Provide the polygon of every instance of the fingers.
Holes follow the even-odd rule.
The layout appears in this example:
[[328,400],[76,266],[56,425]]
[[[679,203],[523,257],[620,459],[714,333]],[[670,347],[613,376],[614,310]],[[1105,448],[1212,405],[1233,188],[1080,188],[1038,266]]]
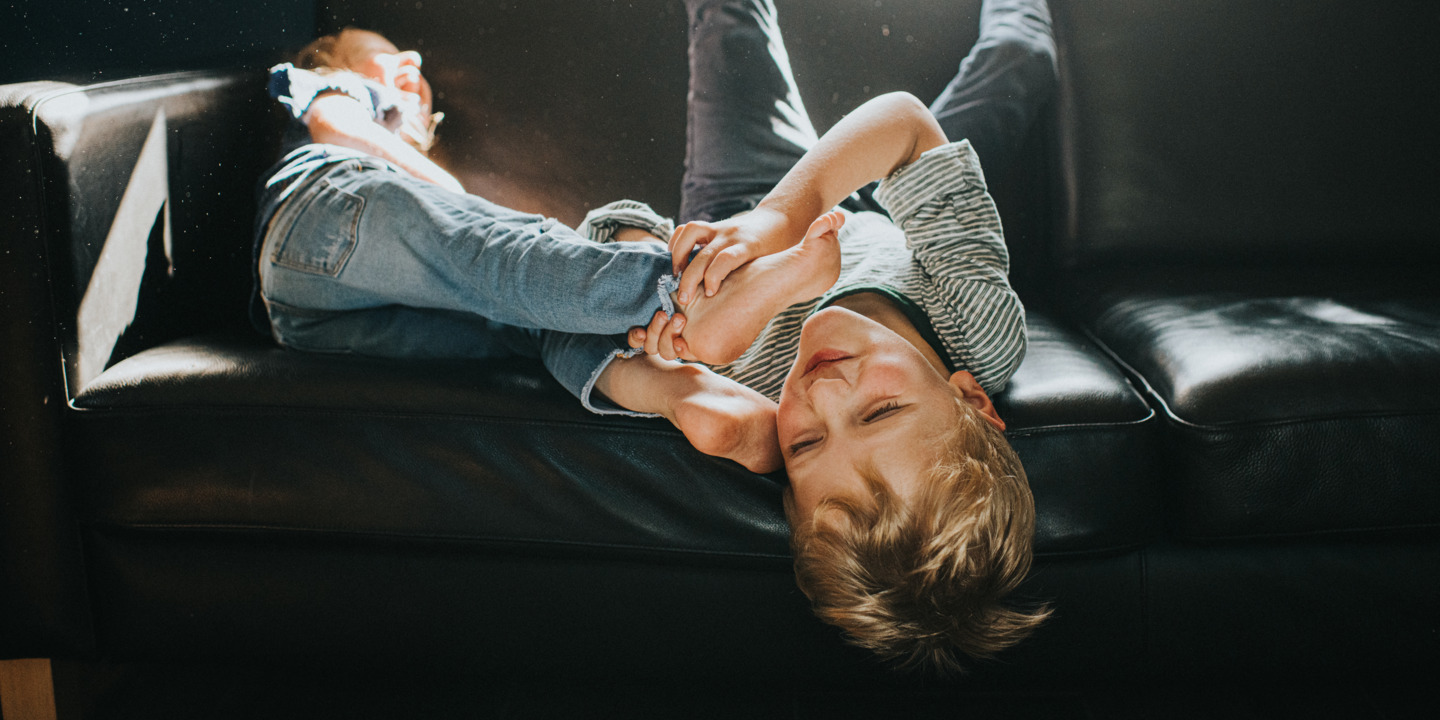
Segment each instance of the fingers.
[[679,358],[690,360],[688,345],[683,342],[680,337],[686,322],[685,315],[677,313],[673,318],[658,310],[647,327],[632,327],[627,334],[627,341],[631,348],[643,348],[647,354],[658,355],[667,360],[673,360]]
[[741,249],[734,247],[729,247],[715,254],[705,267],[704,278],[705,293],[707,297],[713,296],[719,289],[725,277],[742,265],[748,260]]
[[678,226],[672,234],[668,244],[672,259],[672,269],[677,275],[685,270],[691,262],[690,256],[696,246],[706,245],[715,235],[715,229],[711,224],[701,221],[696,221]]
[[649,355],[658,355],[667,360],[679,359],[691,362],[699,362],[690,351],[688,344],[681,335],[687,321],[683,314],[677,312],[672,319],[662,311],[657,311],[647,327],[632,327],[627,334],[627,342],[631,348],[642,349]]
[[644,349],[647,354],[654,355],[659,354],[659,345],[660,341],[665,334],[665,330],[668,325],[670,318],[662,312],[657,312],[653,318],[647,332]]
[[681,276],[676,298],[682,305],[686,305],[697,296],[703,283],[706,297],[712,296],[717,292],[724,278],[731,272],[751,259],[748,249],[742,244],[731,244],[731,239],[704,244],[689,262]]
[[658,346],[658,355],[667,360],[675,360],[679,355],[674,347],[674,343],[683,329],[685,322],[685,316],[677,313],[661,334]]
[[627,341],[631,348],[646,348],[647,353],[654,354],[655,350],[649,349],[655,344],[653,340],[659,337],[670,318],[663,311],[656,311],[647,327],[632,327],[627,334]]
[[677,300],[681,306],[687,305],[697,296],[697,292],[704,279],[704,275],[711,257],[705,248],[701,250],[684,270],[680,278],[679,286],[677,290]]

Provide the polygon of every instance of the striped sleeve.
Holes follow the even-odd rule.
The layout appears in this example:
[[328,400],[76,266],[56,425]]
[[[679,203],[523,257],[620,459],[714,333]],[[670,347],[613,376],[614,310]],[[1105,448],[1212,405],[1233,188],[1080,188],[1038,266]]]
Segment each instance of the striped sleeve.
[[673,220],[659,215],[647,204],[638,201],[621,199],[591,210],[576,229],[581,234],[596,242],[603,243],[612,242],[618,231],[623,228],[634,227],[650,233],[662,241],[668,241],[675,230]]
[[1025,354],[1026,345],[1024,309],[1008,282],[1009,258],[998,213],[988,191],[980,165],[968,141],[963,140],[926,151],[921,158],[882,181],[875,194],[905,236],[905,241],[924,278],[916,299],[923,305],[936,331],[958,365],[970,371],[989,393],[1003,388]]

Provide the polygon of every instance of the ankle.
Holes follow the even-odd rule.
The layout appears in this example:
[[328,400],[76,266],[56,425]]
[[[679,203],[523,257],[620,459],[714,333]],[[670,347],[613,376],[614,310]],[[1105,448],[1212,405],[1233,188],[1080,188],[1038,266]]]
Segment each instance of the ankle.
[[642,354],[631,357],[620,357],[611,361],[596,381],[595,388],[611,401],[631,411],[659,414],[673,420],[677,399],[697,388],[701,380],[695,376],[701,368]]

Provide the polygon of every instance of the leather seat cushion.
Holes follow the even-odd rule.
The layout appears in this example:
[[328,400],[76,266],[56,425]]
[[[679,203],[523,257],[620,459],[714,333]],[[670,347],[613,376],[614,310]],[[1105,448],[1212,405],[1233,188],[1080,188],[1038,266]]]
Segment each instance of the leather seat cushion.
[[[176,341],[140,353],[109,368],[75,399],[73,467],[85,482],[90,522],[106,527],[224,529],[450,539],[509,546],[568,547],[621,556],[659,555],[773,566],[788,563],[788,532],[780,504],[784,478],[756,476],[730,462],[699,454],[667,421],[592,416],[532,362],[404,361],[304,354],[277,349],[257,337],[209,336]],[[1036,549],[1043,552],[1099,551],[1137,545],[1152,535],[1159,508],[1153,490],[1153,421],[1139,394],[1094,346],[1040,317],[1033,317],[1029,358],[999,401],[1034,487],[1040,518]]]
[[1087,299],[1084,311],[1094,335],[1143,380],[1168,415],[1169,460],[1176,469],[1167,488],[1176,509],[1177,531],[1185,536],[1211,538],[1404,529],[1440,525],[1440,447],[1440,307],[1432,273],[1340,270],[1220,272],[1153,270],[1093,279],[1082,294]]

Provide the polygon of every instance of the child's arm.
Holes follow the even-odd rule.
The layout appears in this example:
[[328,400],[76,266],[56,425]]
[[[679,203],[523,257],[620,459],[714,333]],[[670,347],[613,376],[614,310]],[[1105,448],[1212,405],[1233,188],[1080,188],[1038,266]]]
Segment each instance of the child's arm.
[[[948,141],[927,107],[911,94],[901,92],[882,95],[863,104],[830,129],[783,178],[754,211],[717,223],[694,222],[678,228],[669,243],[676,272],[683,271],[677,299],[686,304],[703,282],[706,295],[713,295],[727,274],[754,258],[775,253],[799,243],[814,221],[854,191],[918,159],[921,154]],[[692,259],[693,248],[703,245]]]
[[734,460],[753,472],[766,473],[783,468],[778,441],[775,403],[759,393],[698,365],[680,363],[642,354],[628,358],[618,358],[609,363],[596,382],[595,388],[616,404],[633,411],[661,414],[678,427],[695,448],[704,453]]
[[347,94],[331,92],[315,98],[302,118],[315,142],[338,145],[362,151],[393,163],[421,179],[433,182],[452,191],[463,193],[464,189],[456,179],[403,139],[376,123],[364,106]]

